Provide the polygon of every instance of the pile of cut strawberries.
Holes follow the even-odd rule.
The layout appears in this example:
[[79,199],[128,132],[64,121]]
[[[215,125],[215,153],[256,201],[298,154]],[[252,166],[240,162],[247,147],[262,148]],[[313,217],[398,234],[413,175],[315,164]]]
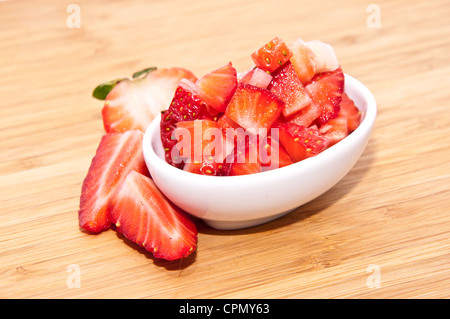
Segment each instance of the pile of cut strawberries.
[[[79,226],[88,233],[99,233],[112,227],[130,240],[143,247],[157,258],[174,260],[186,257],[196,250],[198,233],[194,219],[170,202],[154,183],[145,164],[142,148],[143,135],[149,124],[161,113],[160,132],[166,160],[171,165],[192,173],[217,176],[247,175],[287,166],[318,154],[346,137],[360,125],[361,113],[344,91],[344,75],[331,45],[318,41],[305,42],[297,38],[289,47],[282,39],[276,37],[250,55],[255,66],[239,74],[230,62],[198,78],[189,70],[177,67],[161,69],[151,68],[135,73],[131,78],[121,78],[99,85],[93,92],[94,97],[103,100],[102,118],[105,130],[82,186],[79,213]],[[176,134],[182,131],[189,135]],[[201,140],[192,139],[199,135]]]

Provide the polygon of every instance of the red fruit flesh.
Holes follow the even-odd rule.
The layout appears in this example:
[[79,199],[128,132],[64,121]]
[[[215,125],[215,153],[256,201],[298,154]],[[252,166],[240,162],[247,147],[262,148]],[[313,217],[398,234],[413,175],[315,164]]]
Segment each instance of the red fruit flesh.
[[270,91],[274,93],[278,97],[285,103],[282,111],[284,116],[289,116],[310,105],[312,101],[301,82],[293,66],[289,61],[283,67],[279,68],[273,76],[273,79],[269,87]]
[[292,53],[282,39],[276,37],[270,41],[260,48],[251,54],[251,58],[252,58],[256,66],[270,73],[274,72],[278,68],[287,62],[292,57]]
[[229,63],[205,75],[196,81],[197,90],[199,97],[209,105],[220,112],[224,112],[228,103],[232,96],[237,86],[237,73],[235,68]]
[[342,95],[344,91],[344,75],[340,67],[337,70],[318,74],[314,77],[310,83],[305,86],[307,92],[313,101],[320,109],[320,113],[318,120],[320,124],[326,123],[329,120],[337,117],[340,109],[340,104],[342,99]]
[[293,162],[297,162],[307,158],[318,154],[328,147],[329,141],[325,138],[321,136],[317,129],[313,128],[307,128],[289,123],[280,125],[279,130],[279,136],[280,142],[286,150]]
[[195,84],[187,80],[181,80],[178,85],[171,103],[168,109],[162,112],[161,117],[160,130],[161,128],[161,139],[165,152],[165,157],[167,162],[172,165],[179,168],[183,168],[183,162],[178,158],[172,158],[172,150],[177,142],[176,138],[172,134],[178,122],[183,121],[188,121],[198,119],[208,119],[212,120],[217,113],[211,113],[211,109],[209,107],[197,94]]
[[353,100],[344,92],[342,95],[342,100],[340,106],[340,112],[347,118],[347,122],[348,132],[350,133],[354,131],[360,124],[361,120],[361,112],[356,106]]
[[111,199],[110,208],[111,221],[116,225],[118,231],[130,240],[136,243],[152,253],[156,258],[160,258],[168,260],[175,260],[187,257],[196,249],[198,232],[194,223],[189,216],[174,205],[162,194],[150,178],[135,171],[131,171],[126,178],[121,186]]
[[107,205],[113,193],[131,170],[135,170],[143,174],[149,175],[144,159],[142,151],[142,145],[143,133],[137,130],[133,130],[122,133],[108,133],[102,137],[96,153],[91,163],[88,173],[84,180],[81,191],[79,215],[79,224],[81,228],[94,233],[98,233],[110,227],[110,222],[107,212]]
[[225,112],[226,116],[235,122],[243,128],[252,131],[252,133],[257,134],[259,129],[269,130],[272,125],[278,118],[282,110],[284,103],[270,91],[247,84],[240,84],[232,98]]

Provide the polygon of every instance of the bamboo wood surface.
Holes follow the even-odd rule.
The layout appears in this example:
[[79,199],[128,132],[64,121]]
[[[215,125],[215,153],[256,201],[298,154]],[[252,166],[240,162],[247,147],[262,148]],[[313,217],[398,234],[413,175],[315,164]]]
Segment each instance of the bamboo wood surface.
[[[155,0],[149,1],[78,1],[80,28],[70,28],[69,1],[42,1],[2,1],[0,5],[0,298],[450,298],[450,292],[450,104],[450,45],[449,2],[444,0],[428,1],[248,1],[244,0],[204,1]],[[373,92],[378,104],[378,117],[367,148],[353,169],[331,190],[285,217],[264,225],[237,231],[217,231],[199,223],[199,245],[196,253],[181,261],[172,262],[157,260],[110,229],[96,236],[79,231],[77,215],[81,185],[103,132],[101,113],[102,102],[91,98],[92,89],[101,82],[124,76],[149,66],[167,67],[176,66],[186,67],[199,76],[230,61],[240,72],[251,66],[250,53],[275,36],[279,36],[289,43],[299,36],[305,40],[320,39],[333,45],[344,71],[361,81]],[[74,269],[79,271],[79,287],[70,282]]]

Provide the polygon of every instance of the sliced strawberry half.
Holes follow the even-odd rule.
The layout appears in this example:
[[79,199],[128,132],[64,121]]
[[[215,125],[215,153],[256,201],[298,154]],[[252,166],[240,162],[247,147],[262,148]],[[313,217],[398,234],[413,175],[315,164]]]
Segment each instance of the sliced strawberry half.
[[292,53],[283,40],[278,37],[275,37],[270,41],[260,48],[251,54],[251,57],[254,62],[256,66],[270,73],[271,73],[291,59]]
[[198,232],[195,224],[191,218],[168,200],[161,192],[151,178],[132,170],[126,177],[120,188],[118,188],[111,200],[109,207],[111,222],[115,224],[118,232],[122,233],[125,237],[143,247],[157,258],[169,260],[175,260],[187,257],[196,249]]
[[279,117],[284,104],[279,98],[268,90],[245,84],[240,84],[232,98],[225,112],[226,116],[235,122],[243,128],[250,131],[254,134],[258,133],[259,129],[264,129],[269,130],[272,125]]
[[210,106],[221,112],[224,112],[228,103],[232,96],[237,86],[237,73],[231,62],[208,73],[196,81],[197,92],[200,98]]
[[280,142],[286,150],[293,162],[297,162],[310,157],[317,155],[328,147],[329,142],[326,138],[322,137],[317,129],[313,128],[307,128],[290,123],[279,125],[279,136]]
[[310,83],[305,86],[307,92],[313,101],[320,109],[320,114],[318,118],[319,123],[322,124],[331,119],[336,118],[339,112],[342,95],[344,91],[344,75],[340,67],[334,71],[326,72],[318,74],[314,77]]
[[169,108],[161,113],[161,120],[160,127],[162,144],[165,150],[165,157],[167,162],[175,167],[182,168],[183,164],[181,158],[172,158],[172,149],[177,144],[177,140],[173,134],[177,123],[181,121],[188,121],[198,119],[214,119],[219,112],[210,108],[197,94],[195,83],[194,82],[184,79],[179,82]]
[[110,222],[107,212],[107,205],[113,193],[131,170],[135,170],[143,174],[149,175],[143,156],[142,147],[143,132],[137,130],[133,130],[122,133],[108,133],[103,136],[98,147],[82,186],[80,201],[79,218],[79,224],[81,228],[94,233],[98,233],[110,227]]
[[289,116],[310,105],[312,101],[301,82],[293,66],[289,61],[274,73],[272,82],[269,87],[270,91],[280,98],[285,103],[282,111],[284,116]]
[[106,132],[123,132],[129,130],[138,130],[145,131],[150,122],[163,110],[167,108],[179,81],[185,78],[196,82],[196,78],[193,73],[183,68],[174,67],[166,69],[158,69],[147,74],[146,76],[133,79],[124,79],[115,85],[106,97],[102,113],[103,122]]

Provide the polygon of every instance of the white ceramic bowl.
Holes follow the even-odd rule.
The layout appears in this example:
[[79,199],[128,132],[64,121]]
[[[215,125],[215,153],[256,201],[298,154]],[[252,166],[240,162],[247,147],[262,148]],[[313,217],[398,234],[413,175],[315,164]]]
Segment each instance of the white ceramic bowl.
[[187,212],[202,219],[205,223],[214,228],[223,230],[238,229],[258,225],[275,219],[292,211],[322,194],[328,190],[347,174],[357,161],[367,145],[377,113],[376,101],[370,91],[362,84],[351,76],[345,75],[345,90],[362,112],[362,120],[360,125],[354,132],[338,143],[316,156],[279,169],[249,175],[217,177],[201,175],[187,172],[171,166],[164,159],[164,152],[160,138],[160,115],[151,123],[146,131],[143,141],[143,150],[146,163],[154,181],[163,193],[175,204]]

